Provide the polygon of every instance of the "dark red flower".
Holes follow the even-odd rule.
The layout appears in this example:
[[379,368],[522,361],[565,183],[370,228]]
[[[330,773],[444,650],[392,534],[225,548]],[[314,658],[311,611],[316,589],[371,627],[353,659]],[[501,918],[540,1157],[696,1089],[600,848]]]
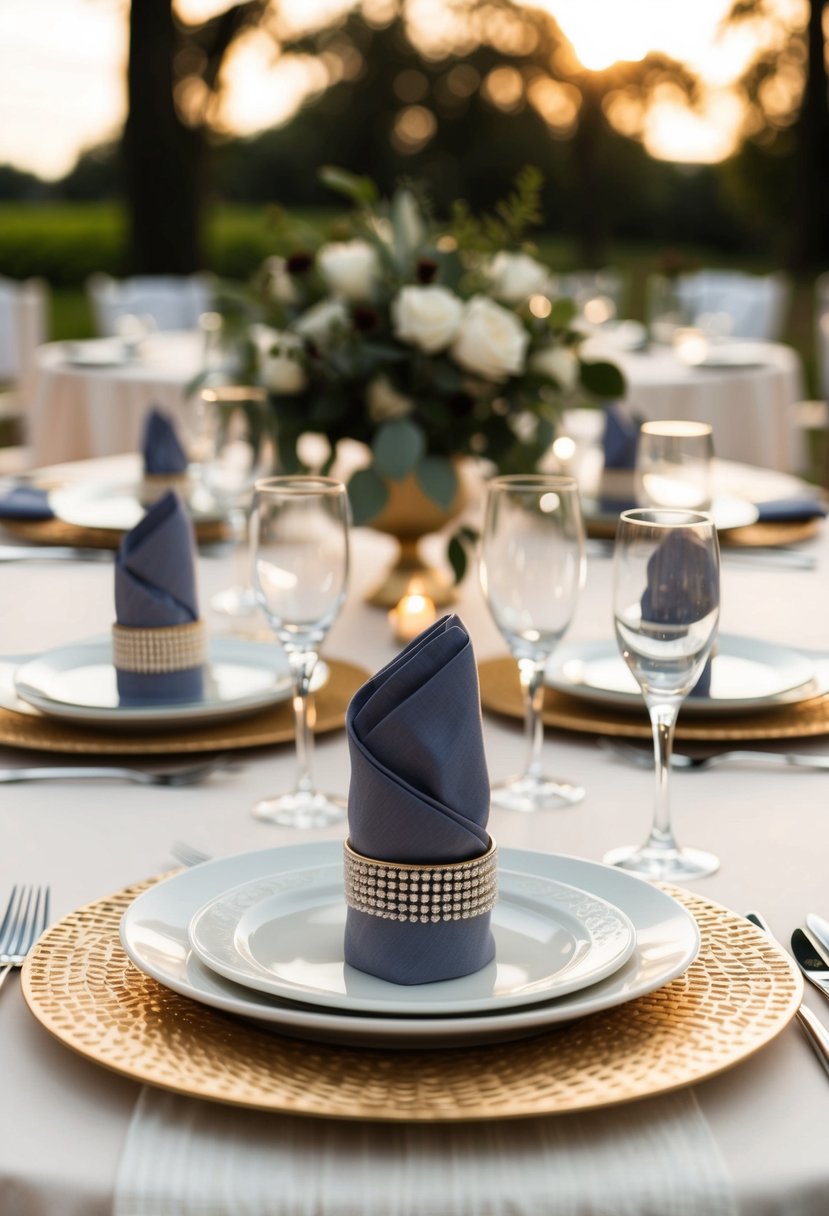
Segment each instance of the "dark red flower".
[[419,283],[424,285],[428,285],[434,282],[439,270],[439,264],[431,258],[424,257],[419,259],[416,269],[416,276]]
[[381,320],[380,315],[376,309],[366,306],[358,306],[353,309],[352,317],[355,329],[359,332],[364,333],[371,333],[379,328]]
[[308,251],[298,251],[288,256],[286,264],[288,273],[293,276],[301,276],[308,272],[312,266],[314,261],[314,255]]

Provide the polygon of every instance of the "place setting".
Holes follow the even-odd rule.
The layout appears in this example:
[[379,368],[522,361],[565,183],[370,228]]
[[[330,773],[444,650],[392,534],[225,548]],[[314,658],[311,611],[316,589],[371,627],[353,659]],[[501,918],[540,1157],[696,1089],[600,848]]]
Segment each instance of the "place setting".
[[[79,908],[47,931],[23,968],[23,993],[35,1017],[61,1041],[96,1063],[154,1087],[262,1110],[393,1121],[487,1120],[603,1107],[675,1089],[732,1067],[772,1040],[788,1024],[801,997],[801,981],[786,953],[747,920],[698,895],[641,879],[623,868],[552,853],[499,847],[489,832],[490,789],[482,731],[475,656],[463,621],[452,615],[441,618],[359,688],[348,706],[347,735],[351,765],[346,839],[286,844],[205,862]],[[318,794],[308,788],[304,807],[319,811]]]
[[[165,754],[219,751],[291,741],[296,737],[296,675],[280,638],[269,644],[231,634],[210,634],[200,612],[193,521],[175,489],[167,489],[122,541],[114,563],[114,623],[109,636],[94,637],[0,664],[0,741],[17,747],[81,754]],[[303,685],[303,704],[313,697],[315,732],[342,728],[347,700],[365,676],[364,668],[338,659],[315,661]],[[260,547],[256,581],[265,609],[275,593],[269,587],[264,543]],[[321,640],[340,608],[348,569],[343,558],[337,600],[320,632]],[[310,749],[307,708],[300,726],[303,756]],[[326,563],[330,551],[314,548],[316,561]],[[330,571],[326,564],[319,577],[326,579]],[[297,603],[286,611],[303,611]]]

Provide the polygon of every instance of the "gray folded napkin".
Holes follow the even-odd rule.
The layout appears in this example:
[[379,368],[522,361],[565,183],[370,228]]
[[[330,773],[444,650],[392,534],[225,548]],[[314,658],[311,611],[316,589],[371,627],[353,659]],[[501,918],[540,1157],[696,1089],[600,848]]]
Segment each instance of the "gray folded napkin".
[[45,521],[55,518],[49,502],[47,490],[33,485],[18,485],[0,496],[0,519],[7,519],[37,522]]
[[173,476],[187,472],[188,462],[187,457],[179,439],[172,419],[157,407],[153,407],[145,419],[141,445],[144,462],[144,473],[153,476]]
[[[356,693],[348,708],[346,726],[352,767],[348,806],[349,842],[353,851],[371,858],[397,863],[438,864],[472,860],[488,849],[489,782],[483,743],[477,670],[469,635],[459,618],[449,614],[425,631]],[[389,920],[348,906],[345,935],[345,961],[353,967],[398,984],[419,984],[461,976],[479,970],[493,959],[495,950],[488,913],[464,919],[425,923]]]
[[[168,491],[121,541],[115,564],[115,604],[117,625],[137,629],[152,629],[189,624],[199,619],[195,571],[195,545],[193,528],[182,501],[174,491]],[[200,666],[154,674],[118,669],[117,676],[120,700],[125,704],[199,701],[203,694],[204,669]]]
[[[674,627],[688,625],[707,616],[719,603],[719,571],[714,555],[696,536],[682,529],[670,530],[647,562],[647,586],[641,600],[642,620],[652,627],[651,632],[659,634],[658,625],[667,626],[666,633],[672,637]],[[689,696],[710,696],[711,661],[710,657]]]

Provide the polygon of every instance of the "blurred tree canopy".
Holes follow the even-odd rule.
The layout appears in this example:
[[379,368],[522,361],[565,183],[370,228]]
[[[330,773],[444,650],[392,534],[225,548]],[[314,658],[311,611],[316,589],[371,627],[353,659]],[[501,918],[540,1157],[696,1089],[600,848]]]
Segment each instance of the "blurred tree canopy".
[[[98,148],[83,155],[62,186],[65,198],[103,197],[122,184],[129,202],[134,270],[183,273],[204,264],[201,239],[203,206],[213,198],[291,205],[332,203],[317,178],[320,165],[332,162],[374,178],[386,193],[402,175],[422,179],[440,210],[460,195],[477,208],[491,206],[520,167],[531,162],[543,171],[545,227],[572,238],[578,263],[601,265],[609,237],[769,249],[799,265],[825,264],[829,237],[829,129],[822,25],[824,0],[811,0],[811,22],[803,32],[787,28],[772,0],[736,0],[729,21],[778,21],[781,36],[751,66],[741,84],[747,102],[744,144],[739,154],[720,166],[686,168],[651,159],[640,142],[641,118],[654,95],[667,88],[695,106],[702,89],[685,68],[659,55],[594,73],[584,69],[550,13],[508,0],[445,0],[455,33],[427,46],[418,42],[407,19],[406,0],[391,0],[381,20],[373,8],[356,8],[330,24],[300,36],[284,29],[278,0],[247,0],[198,25],[184,23],[175,15],[174,0],[133,0],[130,16],[129,115],[120,151]],[[307,55],[323,66],[328,84],[287,123],[249,139],[231,139],[219,132],[225,57],[237,38],[253,28],[270,33],[276,58]]]

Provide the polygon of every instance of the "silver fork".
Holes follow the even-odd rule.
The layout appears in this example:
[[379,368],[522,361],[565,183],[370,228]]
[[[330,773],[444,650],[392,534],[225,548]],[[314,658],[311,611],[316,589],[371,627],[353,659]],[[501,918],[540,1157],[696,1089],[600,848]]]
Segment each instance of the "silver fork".
[[152,773],[120,766],[53,766],[33,768],[20,768],[0,769],[0,784],[30,781],[57,780],[97,780],[101,779],[124,780],[141,785],[182,787],[198,783],[220,769],[229,769],[233,766],[226,756],[219,756],[209,761],[165,772]]
[[50,887],[14,886],[0,926],[0,989],[11,970],[20,967],[28,954],[47,926],[49,919]]

